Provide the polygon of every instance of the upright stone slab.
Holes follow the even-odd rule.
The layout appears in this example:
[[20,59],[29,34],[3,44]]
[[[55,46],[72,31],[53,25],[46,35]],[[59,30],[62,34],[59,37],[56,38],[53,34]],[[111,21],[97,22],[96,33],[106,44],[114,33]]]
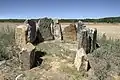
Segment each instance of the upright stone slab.
[[87,55],[90,51],[90,49],[91,45],[89,44],[91,44],[89,40],[90,40],[89,37],[88,32],[86,29],[82,30],[81,37],[82,38],[79,38],[78,48],[74,62],[74,64],[78,71],[81,69],[82,70],[88,71],[90,68],[89,61],[87,57]]
[[16,44],[21,51],[18,55],[19,55],[19,59],[21,63],[21,65],[20,65],[23,70],[27,70],[32,68],[33,67],[35,62],[34,63],[35,57],[35,46],[32,45],[32,43],[27,43],[26,39],[26,35],[27,25],[24,24],[24,25],[17,26],[15,30],[15,40]]
[[95,29],[97,28],[93,29],[92,34],[93,35],[92,38],[92,43],[91,52],[92,52],[96,49],[97,39],[97,29]]
[[70,25],[64,28],[63,35],[63,40],[68,41],[76,41],[77,39],[77,32],[76,25],[74,24],[70,24]]
[[59,23],[55,23],[53,27],[53,31],[54,39],[57,40],[63,40],[62,29],[60,24]]
[[53,35],[51,31],[51,23],[53,22],[52,19],[44,18],[40,19],[38,22],[39,30],[41,35],[44,40],[44,41],[53,40],[53,38],[54,40]]
[[78,49],[83,48],[87,54],[90,52],[91,48],[91,40],[88,34],[88,31],[85,29],[83,29],[81,33],[81,37],[79,39],[78,45]]
[[82,21],[78,21],[77,26],[77,41],[79,41],[79,37],[80,38],[83,36],[81,35],[83,28],[84,30],[86,26],[84,25]]
[[15,29],[15,42],[18,47],[18,48],[22,49],[22,47],[26,45],[26,35],[25,31],[27,30],[27,25],[19,25],[21,26],[17,26]]
[[81,49],[77,50],[76,57],[75,56],[74,64],[77,70],[78,71],[82,70],[87,71],[89,70],[89,63],[85,50],[83,48],[79,48]]
[[89,40],[89,44],[90,52],[93,52],[97,47],[97,43],[98,45],[97,40],[97,29],[95,28],[86,28],[87,32],[88,32]]
[[22,49],[20,53],[19,52],[20,65],[22,70],[28,70],[34,67],[35,63],[35,46],[30,43],[27,43]]
[[23,23],[27,25],[26,35],[27,37],[27,42],[29,42],[34,43],[36,39],[37,34],[37,30],[36,26],[37,26],[35,21],[31,20],[27,20]]
[[51,27],[50,25],[51,29],[51,32],[53,36],[54,39],[54,30],[53,26],[54,28],[54,23],[51,23]]

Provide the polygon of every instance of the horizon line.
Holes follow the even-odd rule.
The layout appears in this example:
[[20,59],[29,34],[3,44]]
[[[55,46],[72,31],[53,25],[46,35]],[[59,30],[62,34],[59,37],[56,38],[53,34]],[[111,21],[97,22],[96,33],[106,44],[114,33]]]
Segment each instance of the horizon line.
[[45,17],[37,17],[39,18],[35,17],[33,17],[29,18],[31,17],[27,18],[0,18],[1,19],[38,19],[48,17],[46,18],[59,19],[98,19],[107,18],[116,17],[120,17],[120,16],[107,16],[103,17],[91,18],[90,17],[88,18],[89,17],[83,18],[65,18],[53,17],[43,16]]

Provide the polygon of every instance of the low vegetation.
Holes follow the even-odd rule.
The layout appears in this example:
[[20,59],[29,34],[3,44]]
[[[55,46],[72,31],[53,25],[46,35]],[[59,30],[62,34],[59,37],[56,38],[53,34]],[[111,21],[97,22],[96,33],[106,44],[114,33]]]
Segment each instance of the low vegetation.
[[12,50],[14,49],[12,49],[14,42],[14,29],[12,29],[8,26],[4,27],[1,27],[0,36],[0,61],[3,60],[5,60],[10,58],[13,56],[10,54],[13,54]]
[[[59,22],[69,23],[70,22],[78,22],[78,20],[80,20],[84,22],[88,22],[101,23],[119,23],[120,21],[120,17],[106,17],[106,18],[92,19],[86,18],[88,19],[59,19]],[[24,22],[26,20],[24,19],[0,19],[0,22]],[[38,21],[38,19],[33,19],[34,21]],[[47,18],[46,16],[45,18]],[[50,19],[51,19],[51,18],[50,17]]]
[[[96,79],[94,80],[110,80],[114,77],[112,76],[120,76],[120,40],[114,40],[108,39],[110,40],[106,40],[102,38],[97,41],[100,43],[101,47],[96,50],[92,53],[88,54],[88,56],[90,60],[91,67],[94,69],[95,73],[93,77],[91,78],[96,77]],[[5,27],[2,27],[1,31],[0,32],[0,61],[3,60],[7,60],[13,57],[14,53],[14,48],[13,50],[14,44],[14,28],[10,28],[9,26]],[[62,48],[55,44],[53,45],[52,43],[46,44],[48,43],[40,43],[42,44],[39,44],[43,46],[38,46],[39,50],[43,51],[47,51],[48,56],[53,55],[54,57],[54,54],[62,60],[64,59],[67,60],[68,63],[71,63],[73,61],[74,57],[73,53],[76,53],[74,52],[64,51]],[[75,80],[80,80],[79,77],[80,79],[82,75],[80,74],[72,68],[66,67],[68,66],[61,65],[60,67],[62,72],[69,73],[73,76]],[[51,60],[50,58],[49,62]],[[87,76],[85,75],[84,75],[85,77]],[[90,79],[93,80],[95,79]],[[69,58],[70,56],[70,60]],[[49,64],[48,62],[47,64]]]
[[120,76],[120,70],[119,72],[120,68],[120,48],[119,50],[120,46],[120,40],[110,40],[112,39],[107,40],[103,40],[103,37],[101,41],[100,39],[99,41],[101,45],[101,48],[98,49],[93,52],[94,53],[89,54],[89,59],[90,57],[91,64],[95,72],[95,76],[98,78],[95,80],[110,80],[114,77],[112,76]]

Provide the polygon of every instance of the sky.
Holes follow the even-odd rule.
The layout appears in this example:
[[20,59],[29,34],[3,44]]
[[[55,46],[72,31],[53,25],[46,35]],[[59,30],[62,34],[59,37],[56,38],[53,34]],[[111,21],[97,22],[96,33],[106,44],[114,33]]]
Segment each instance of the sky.
[[107,17],[120,16],[120,0],[0,0],[0,19],[16,19],[29,18],[27,19],[34,18],[48,17],[52,18],[74,18],[80,19],[91,18],[100,18]]

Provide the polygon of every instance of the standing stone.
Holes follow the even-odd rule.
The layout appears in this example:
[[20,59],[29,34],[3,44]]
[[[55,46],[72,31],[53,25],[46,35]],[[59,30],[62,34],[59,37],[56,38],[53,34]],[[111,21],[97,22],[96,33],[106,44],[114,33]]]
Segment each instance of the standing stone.
[[54,40],[53,35],[51,31],[51,23],[54,22],[50,19],[46,18],[43,18],[38,21],[39,30],[41,35],[44,40],[44,41],[53,40],[53,38]]
[[76,25],[74,24],[70,24],[69,26],[64,28],[63,35],[63,40],[68,41],[76,41],[77,39],[77,32]]
[[83,70],[88,71],[90,67],[89,62],[87,56],[87,55],[90,51],[90,46],[91,48],[90,44],[89,39],[88,31],[84,29],[85,30],[82,30],[81,36],[83,37],[79,38],[78,48],[74,62],[74,64],[78,71],[80,71],[80,69]]
[[37,23],[36,21],[36,30],[37,36],[36,37],[35,44],[37,44],[43,42],[44,40],[40,32],[39,27],[40,22]]
[[26,35],[25,31],[27,30],[27,25],[19,25],[21,26],[17,26],[15,29],[15,39],[16,47],[17,45],[19,49],[20,47],[20,49],[24,46],[25,46],[27,42],[26,41]]
[[92,45],[91,49],[92,53],[96,48],[97,40],[97,29],[95,29],[97,28],[93,29],[92,36],[93,34],[92,41]]
[[51,23],[51,27],[50,25],[51,29],[51,32],[53,36],[54,34],[54,30],[53,26],[54,28],[54,23]]
[[61,26],[59,23],[55,23],[53,27],[53,31],[54,39],[57,40],[63,40],[63,38]]
[[37,33],[36,26],[36,22],[32,20],[27,20],[23,23],[27,25],[26,35],[27,37],[27,42],[29,42],[34,43],[36,39]]
[[83,70],[88,71],[89,67],[89,63],[85,50],[83,48],[79,48],[81,49],[77,50],[76,56],[74,62],[74,64],[77,69],[77,71]]
[[83,31],[82,29],[81,36],[79,39],[78,45],[78,49],[83,48],[87,54],[90,52],[91,48],[91,40],[88,34],[88,32],[85,28]]
[[17,26],[15,30],[15,42],[18,47],[21,51],[19,55],[19,57],[21,64],[21,68],[24,70],[31,69],[34,65],[35,61],[34,63],[35,57],[35,52],[34,54],[35,48],[36,47],[31,44],[33,43],[27,43],[26,38],[26,31],[28,26],[24,24],[24,25]]
[[82,21],[78,21],[77,26],[77,41],[79,41],[79,38],[83,37],[81,35],[82,31],[86,26],[85,27]]
[[89,42],[90,40],[89,44],[90,42],[89,48],[91,49],[90,52],[93,52],[97,47],[97,29],[96,28],[92,29],[94,28],[89,28],[88,30],[87,28],[89,39],[90,37]]
[[[87,28],[83,29],[81,33],[81,37],[79,37],[79,40],[78,49],[82,48],[80,47],[83,46],[83,47],[87,52],[85,53],[89,53],[92,52],[96,49],[98,44],[97,41],[97,29],[95,28],[96,29],[90,28]],[[85,40],[82,40],[83,39]],[[85,42],[82,42],[83,41]]]
[[31,43],[27,43],[24,47],[23,45],[22,51],[19,53],[20,65],[22,70],[28,70],[34,67],[35,63],[35,45],[34,47]]

